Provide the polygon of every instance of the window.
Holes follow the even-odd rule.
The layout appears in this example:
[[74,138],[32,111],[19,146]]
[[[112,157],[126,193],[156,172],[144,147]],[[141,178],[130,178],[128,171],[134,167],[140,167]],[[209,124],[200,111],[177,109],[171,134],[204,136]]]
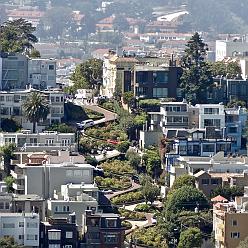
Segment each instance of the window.
[[109,227],[116,227],[117,225],[117,219],[115,219],[107,218],[106,221],[106,226]]
[[3,102],[5,101],[5,97],[4,96],[0,96],[0,101]]
[[15,223],[3,223],[3,228],[15,228]]
[[24,240],[24,235],[19,235],[19,240]]
[[50,70],[54,70],[55,68],[55,66],[53,65],[49,65],[48,68]]
[[220,119],[204,119],[204,128],[209,126],[213,126],[219,128],[220,128]]
[[88,170],[83,170],[83,176],[90,176],[90,171]]
[[61,248],[60,244],[49,244],[49,248]]
[[73,171],[71,170],[66,170],[66,177],[73,177]]
[[66,238],[68,239],[72,239],[73,237],[73,232],[66,232]]
[[80,170],[74,170],[74,177],[82,177],[82,171]]
[[203,144],[203,152],[215,152],[215,145],[213,144]]
[[114,244],[118,242],[118,238],[116,234],[105,234],[104,237],[104,241],[105,243]]
[[168,88],[153,88],[153,97],[164,98],[162,97],[167,97],[168,95]]
[[37,228],[38,226],[38,224],[34,222],[28,222],[27,224],[27,228]]
[[4,209],[4,202],[0,202],[0,208],[1,210]]
[[52,103],[53,101],[54,103],[54,96],[52,96],[50,98]]
[[56,97],[55,100],[56,102],[60,102],[60,97]]
[[231,232],[231,238],[236,239],[238,239],[240,237],[240,233],[238,232]]
[[62,146],[66,146],[70,145],[70,139],[62,139],[61,144],[62,142]]
[[68,248],[72,248],[72,245],[66,245],[63,247]]
[[46,144],[49,145],[53,144],[54,143],[54,139],[46,139]]
[[154,83],[168,83],[168,73],[163,71],[155,71],[157,72],[153,72],[153,77]]
[[61,238],[61,232],[59,231],[48,231],[48,239],[51,240],[60,240]]
[[24,227],[24,222],[19,222],[19,227]]
[[38,235],[28,234],[27,235],[27,240],[38,240]]
[[214,114],[218,115],[219,113],[219,108],[204,108],[204,114]]
[[99,226],[99,219],[95,219],[94,218],[90,219],[90,222],[91,226],[95,227]]
[[237,226],[237,220],[232,220],[232,226]]
[[211,179],[211,184],[214,185],[218,185],[218,179]]
[[209,179],[202,179],[202,185],[209,185]]

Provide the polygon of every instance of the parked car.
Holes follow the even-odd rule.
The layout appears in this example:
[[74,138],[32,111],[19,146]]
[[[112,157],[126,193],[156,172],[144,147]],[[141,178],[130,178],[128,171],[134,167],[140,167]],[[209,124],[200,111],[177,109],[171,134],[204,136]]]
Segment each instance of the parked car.
[[93,126],[94,125],[94,121],[91,119],[87,119],[89,120],[85,120],[79,123],[76,123],[78,129],[82,129]]

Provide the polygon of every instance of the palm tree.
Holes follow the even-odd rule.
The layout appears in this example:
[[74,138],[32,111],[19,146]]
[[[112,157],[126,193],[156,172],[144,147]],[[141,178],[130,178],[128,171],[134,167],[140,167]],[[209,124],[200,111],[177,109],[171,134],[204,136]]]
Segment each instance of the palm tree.
[[36,123],[47,118],[47,116],[49,113],[49,109],[48,102],[44,97],[43,95],[37,92],[32,92],[27,98],[23,104],[24,113],[25,113],[27,119],[32,123],[33,123],[33,133],[37,132],[36,131]]

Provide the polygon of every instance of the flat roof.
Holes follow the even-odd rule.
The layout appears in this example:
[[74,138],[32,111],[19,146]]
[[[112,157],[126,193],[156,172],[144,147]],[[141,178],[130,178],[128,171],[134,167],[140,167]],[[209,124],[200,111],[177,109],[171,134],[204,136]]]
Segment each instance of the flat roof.
[[43,201],[44,199],[38,195],[34,194],[20,195],[22,194],[15,194],[14,196],[13,194],[13,199],[19,201]]

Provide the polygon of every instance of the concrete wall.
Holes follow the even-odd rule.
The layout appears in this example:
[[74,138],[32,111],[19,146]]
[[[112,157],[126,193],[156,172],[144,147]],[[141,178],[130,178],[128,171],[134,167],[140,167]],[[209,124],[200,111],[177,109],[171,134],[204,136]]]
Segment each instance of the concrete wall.
[[163,134],[162,131],[140,131],[140,137],[139,144],[142,149],[146,148],[151,145],[158,146],[160,139],[161,138]]

